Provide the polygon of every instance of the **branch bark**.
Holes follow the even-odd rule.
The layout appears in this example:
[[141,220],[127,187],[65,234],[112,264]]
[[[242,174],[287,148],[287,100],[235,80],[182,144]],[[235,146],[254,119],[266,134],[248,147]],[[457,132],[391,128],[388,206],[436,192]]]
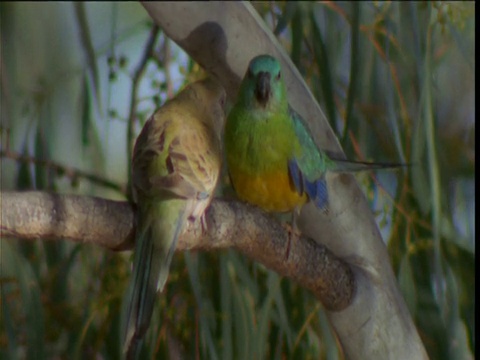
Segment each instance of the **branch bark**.
[[[207,220],[208,230],[203,234],[199,224],[195,224],[180,236],[176,251],[193,250],[209,251],[233,247],[276,272],[292,279],[313,292],[326,308],[333,311],[344,309],[352,300],[355,289],[353,274],[349,266],[334,256],[326,247],[306,238],[292,240],[289,257],[285,260],[285,251],[289,235],[285,229],[276,221],[259,209],[235,201],[231,202],[215,199],[207,212]],[[128,203],[92,197],[36,192],[1,192],[1,237],[15,237],[32,240],[40,239],[61,240],[66,239],[78,242],[95,244],[116,251],[133,249],[134,239],[134,208]]]
[[[352,303],[342,311],[328,312],[329,317],[348,359],[424,359],[428,357],[403,299],[398,289],[386,249],[372,214],[364,197],[352,175],[326,175],[330,201],[328,213],[319,212],[313,205],[304,206],[299,217],[299,227],[303,234],[309,236],[318,243],[327,245],[335,254],[348,262],[354,272],[357,289]],[[322,149],[342,153],[341,148],[323,113],[302,77],[271,31],[250,4],[245,2],[213,2],[209,3],[181,2],[154,3],[143,2],[145,8],[152,18],[164,31],[173,40],[210,73],[221,81],[231,99],[235,98],[240,81],[250,60],[257,55],[265,53],[271,54],[280,60],[291,106],[306,120],[316,143]]]

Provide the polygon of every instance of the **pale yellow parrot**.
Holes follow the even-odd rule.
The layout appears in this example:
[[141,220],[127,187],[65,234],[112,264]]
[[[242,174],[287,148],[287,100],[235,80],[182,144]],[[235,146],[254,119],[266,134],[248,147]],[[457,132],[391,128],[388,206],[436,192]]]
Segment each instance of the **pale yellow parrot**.
[[133,272],[129,289],[129,301],[125,326],[124,351],[129,359],[136,356],[138,342],[142,339],[150,323],[157,291],[162,291],[168,276],[169,268],[178,238],[189,222],[199,220],[205,230],[204,213],[212,199],[221,168],[221,146],[220,135],[225,116],[223,108],[226,96],[224,89],[215,80],[208,78],[189,85],[175,97],[164,104],[145,124],[135,143],[132,162],[132,181],[138,209],[137,215],[135,251],[133,266]]

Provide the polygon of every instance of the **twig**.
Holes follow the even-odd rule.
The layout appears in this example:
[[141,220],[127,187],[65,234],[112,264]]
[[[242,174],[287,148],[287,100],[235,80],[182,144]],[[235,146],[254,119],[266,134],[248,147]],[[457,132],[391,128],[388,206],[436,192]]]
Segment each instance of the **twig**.
[[64,175],[73,181],[82,178],[86,179],[101,186],[117,191],[125,196],[126,192],[126,187],[97,175],[93,174],[71,167],[56,163],[50,160],[40,159],[20,154],[21,153],[13,152],[8,150],[4,151],[0,151],[0,158],[10,159],[18,162],[31,163],[43,166],[54,170],[59,175]]
[[[132,81],[132,88],[130,100],[130,112],[128,118],[127,143],[127,159],[131,159],[134,141],[134,131],[136,116],[138,88],[142,77],[149,59],[151,58],[154,51],[154,46],[160,30],[158,25],[154,24],[151,30],[142,56],[139,63],[135,69]],[[127,187],[128,191],[128,198],[131,198],[130,194],[131,188],[131,162],[128,160],[128,183]]]
[[97,102],[98,108],[101,113],[101,100],[99,88],[99,78],[95,52],[92,40],[90,34],[90,28],[88,24],[86,12],[84,2],[74,2],[74,6],[76,18],[78,23],[81,42],[84,49],[87,62],[87,67],[90,73],[94,91]]

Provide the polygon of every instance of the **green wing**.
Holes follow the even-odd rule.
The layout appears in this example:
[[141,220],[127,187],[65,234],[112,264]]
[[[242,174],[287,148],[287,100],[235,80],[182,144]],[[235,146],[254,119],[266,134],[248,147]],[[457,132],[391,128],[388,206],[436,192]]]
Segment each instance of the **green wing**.
[[319,149],[314,142],[301,116],[289,107],[289,115],[294,126],[294,130],[298,140],[300,149],[294,157],[289,160],[289,172],[296,189],[301,193],[305,192],[318,208],[323,209],[328,203],[328,196],[325,179],[325,175],[327,171],[340,172],[352,172],[383,169],[395,169],[409,166],[409,164],[395,163],[376,163],[351,161],[343,159],[339,155],[328,153]]
[[326,171],[335,168],[335,162],[330,159],[325,152],[320,151],[314,142],[301,116],[289,107],[289,115],[294,126],[295,133],[299,143],[300,148],[296,155],[290,160],[288,165],[291,178],[296,188],[299,193],[306,193],[318,208],[323,209],[328,205],[328,196],[325,178]]

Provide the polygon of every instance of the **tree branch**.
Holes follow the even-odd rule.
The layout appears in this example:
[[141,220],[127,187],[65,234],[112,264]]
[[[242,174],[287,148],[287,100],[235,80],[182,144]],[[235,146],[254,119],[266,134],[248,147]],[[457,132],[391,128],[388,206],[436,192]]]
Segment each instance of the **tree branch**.
[[[304,237],[292,240],[289,257],[285,260],[285,251],[289,233],[276,221],[259,209],[242,203],[216,199],[207,212],[208,231],[202,233],[200,224],[194,224],[180,237],[176,251],[193,250],[210,251],[232,247],[280,274],[289,277],[311,291],[329,310],[336,311],[346,308],[354,297],[355,287],[353,274],[349,266],[337,258],[324,246]],[[84,196],[66,195],[31,191],[33,192],[1,192],[1,236],[34,240],[36,239],[69,240],[85,243],[92,243],[115,251],[132,249],[134,242],[134,209],[129,203]]]

